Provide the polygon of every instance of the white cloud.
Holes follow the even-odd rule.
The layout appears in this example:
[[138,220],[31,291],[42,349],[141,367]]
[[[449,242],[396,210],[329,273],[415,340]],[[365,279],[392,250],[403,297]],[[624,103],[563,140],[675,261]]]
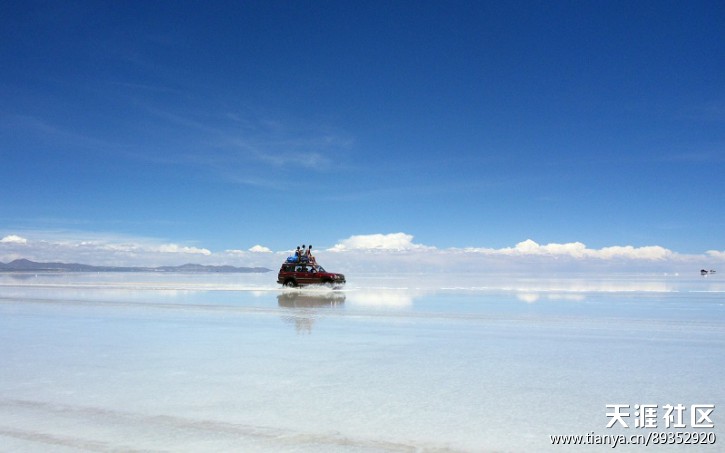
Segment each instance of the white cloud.
[[725,251],[710,250],[706,252],[707,255],[713,258],[721,260],[725,260]]
[[605,259],[621,257],[622,258],[650,260],[663,260],[672,256],[674,252],[659,246],[646,246],[636,248],[632,246],[613,246],[591,251],[596,257]]
[[494,255],[523,256],[538,256],[567,257],[579,259],[589,258],[610,259],[663,260],[673,256],[674,252],[659,246],[634,247],[629,245],[625,246],[612,246],[599,249],[589,249],[582,242],[560,243],[553,243],[541,245],[530,239],[517,243],[514,247],[497,249],[483,248],[472,248],[462,249],[466,252]]
[[505,248],[493,252],[508,255],[565,255],[579,258],[584,257],[587,253],[586,247],[583,243],[577,242],[561,244],[553,243],[545,245],[541,245],[530,239],[520,242],[513,248]]
[[[347,273],[385,273],[436,272],[444,274],[456,273],[482,273],[531,272],[537,273],[586,272],[602,273],[617,272],[641,272],[688,273],[695,269],[716,266],[707,262],[725,262],[725,251],[710,250],[701,254],[683,255],[657,245],[646,246],[616,245],[595,249],[578,242],[540,244],[529,238],[510,247],[496,248],[439,248],[416,243],[412,234],[399,233],[356,235],[340,241],[331,248],[318,250],[315,254],[319,263],[329,270]],[[291,251],[275,251],[258,244],[246,250],[226,250],[215,252],[193,244],[170,243],[151,238],[73,231],[26,231],[19,234],[6,234],[0,241],[0,261],[5,262],[20,258],[42,261],[78,262],[97,265],[136,266],[179,265],[187,262],[277,268]]]
[[176,244],[163,244],[158,247],[158,251],[164,253],[170,253],[193,254],[199,254],[207,256],[211,255],[211,251],[207,249],[194,247],[184,246],[180,246]]
[[135,266],[176,265],[191,261],[203,264],[218,264],[211,261],[215,258],[210,250],[189,245],[162,242],[152,238],[137,237],[89,232],[67,231],[29,231],[21,237],[16,235],[6,236],[0,242],[0,261],[11,261],[20,257],[42,262],[77,262],[96,265]]
[[9,235],[0,239],[0,243],[22,244],[27,244],[27,239],[24,238],[16,235]]
[[401,233],[358,235],[354,235],[340,242],[328,250],[331,251],[340,252],[354,250],[380,250],[397,251],[423,249],[430,249],[430,247],[413,243],[413,236],[400,232]]
[[[669,273],[690,272],[694,265],[699,271],[700,262],[706,255],[690,255],[680,254],[666,248],[654,245],[646,246],[616,245],[596,249],[587,247],[583,242],[576,242],[540,244],[529,238],[510,247],[496,248],[476,247],[442,249],[415,243],[412,235],[402,233],[353,236],[342,241],[318,256],[318,260],[328,268],[346,272],[435,272],[440,273],[463,272],[509,273],[533,272],[537,274],[550,273],[592,272],[602,274],[614,272],[641,273]],[[721,256],[718,252],[710,253],[710,259]]]

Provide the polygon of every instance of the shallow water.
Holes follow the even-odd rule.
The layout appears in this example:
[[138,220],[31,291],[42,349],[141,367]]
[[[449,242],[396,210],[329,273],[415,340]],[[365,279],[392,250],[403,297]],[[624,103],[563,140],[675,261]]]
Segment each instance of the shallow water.
[[[242,275],[76,274],[0,274],[0,446],[8,451],[439,451],[558,451],[566,447],[552,445],[549,436],[575,434],[646,434],[649,429],[635,428],[634,404],[657,404],[660,411],[658,429],[663,430],[663,405],[714,404],[713,428],[703,430],[722,435],[725,422],[720,407],[725,400],[722,377],[725,366],[725,288],[720,277],[684,278],[677,276],[613,276],[594,279],[583,276],[549,279],[520,276],[462,275],[348,276],[348,286],[340,292],[322,288],[280,289],[271,273]],[[607,404],[631,404],[630,428],[608,428]],[[723,437],[713,446],[667,445],[667,449],[722,451]]]

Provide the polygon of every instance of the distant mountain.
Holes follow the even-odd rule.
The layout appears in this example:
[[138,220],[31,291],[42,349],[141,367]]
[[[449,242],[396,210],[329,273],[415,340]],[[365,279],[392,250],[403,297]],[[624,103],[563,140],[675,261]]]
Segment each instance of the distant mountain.
[[226,265],[212,265],[186,264],[179,266],[139,267],[95,266],[86,264],[53,262],[47,263],[36,262],[25,259],[17,259],[8,263],[0,263],[0,272],[151,272],[182,273],[260,273],[269,272],[272,270],[262,267],[237,267]]

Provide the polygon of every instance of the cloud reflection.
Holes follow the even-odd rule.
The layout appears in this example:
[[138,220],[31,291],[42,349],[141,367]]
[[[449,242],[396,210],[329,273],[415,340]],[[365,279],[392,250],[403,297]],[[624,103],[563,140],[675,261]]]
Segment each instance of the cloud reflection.
[[373,308],[388,308],[397,309],[406,308],[412,306],[415,298],[421,296],[422,292],[418,291],[402,290],[393,290],[377,289],[375,290],[366,290],[355,292],[350,294],[350,301],[351,305]]
[[534,303],[540,300],[542,297],[548,300],[562,300],[569,301],[578,302],[586,300],[586,295],[582,293],[563,294],[551,293],[547,294],[537,293],[516,293],[516,298],[523,302],[530,303]]

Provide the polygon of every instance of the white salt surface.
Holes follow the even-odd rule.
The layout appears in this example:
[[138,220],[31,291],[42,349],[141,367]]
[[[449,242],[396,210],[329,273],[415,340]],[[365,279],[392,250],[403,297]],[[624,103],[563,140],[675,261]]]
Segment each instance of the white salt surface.
[[[348,276],[348,286],[342,291],[313,288],[282,290],[271,273],[258,275],[61,274],[43,275],[0,274],[0,451],[371,451],[567,451],[574,448],[552,445],[549,435],[582,435],[647,434],[647,430],[634,427],[634,404],[657,404],[660,410],[659,431],[665,404],[715,404],[712,430],[720,438],[715,445],[667,445],[667,451],[724,451],[725,285],[720,277],[683,279],[678,276],[538,279],[512,276]],[[630,428],[607,428],[606,404],[631,404]],[[611,445],[579,447],[588,451],[612,451]],[[641,451],[645,446],[619,446],[616,451]]]

